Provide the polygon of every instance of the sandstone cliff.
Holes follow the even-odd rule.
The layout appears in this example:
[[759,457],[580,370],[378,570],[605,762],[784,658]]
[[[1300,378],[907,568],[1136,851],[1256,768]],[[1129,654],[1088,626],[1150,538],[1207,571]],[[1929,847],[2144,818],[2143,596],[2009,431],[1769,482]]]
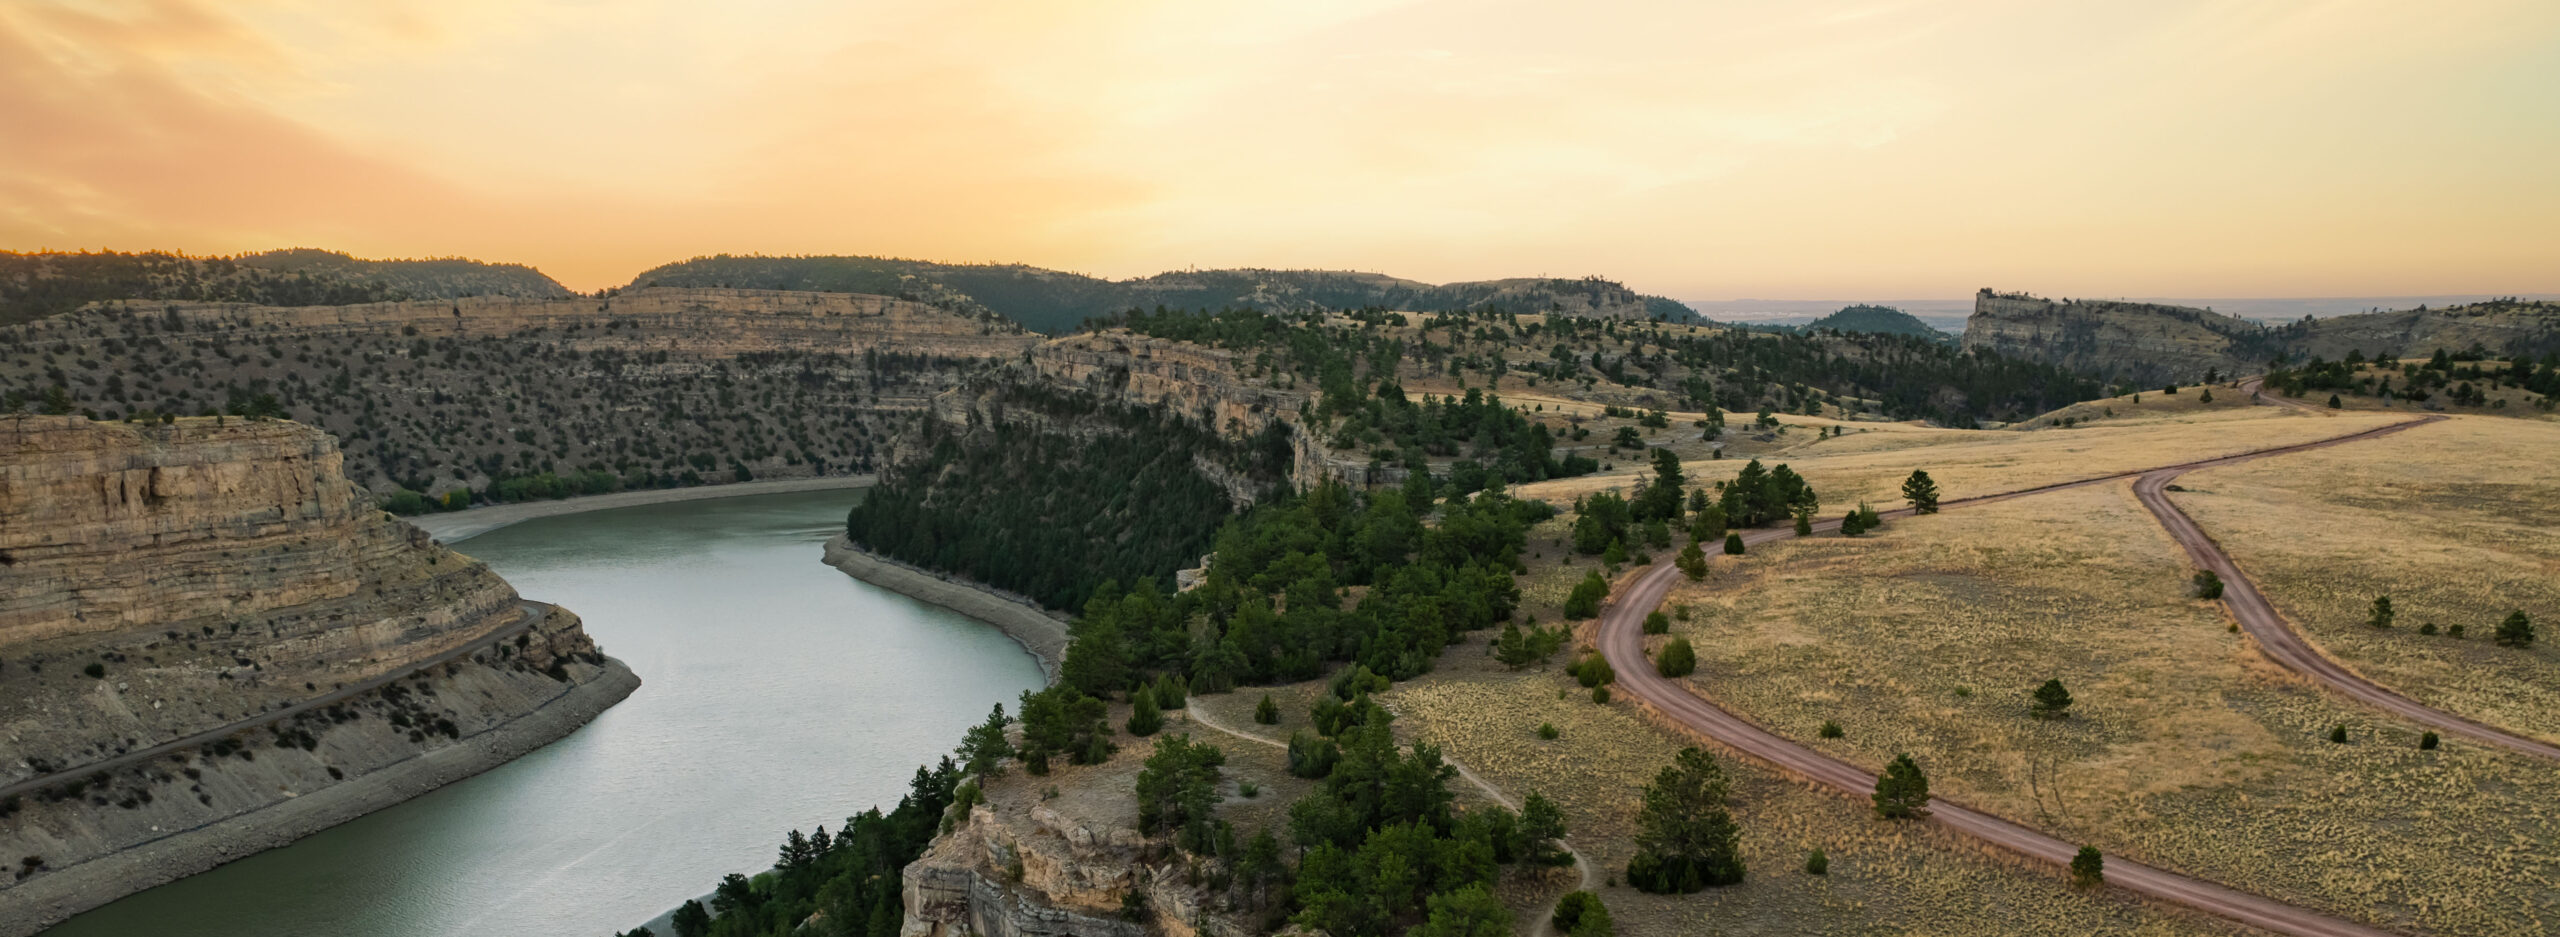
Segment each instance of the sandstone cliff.
[[23,858],[0,885],[0,934],[23,934],[72,912],[287,841],[494,765],[572,730],[637,685],[628,671],[596,650],[570,612],[521,600],[496,574],[383,514],[340,473],[340,456],[325,434],[290,422],[188,419],[162,424],[106,424],[75,417],[0,417],[0,687],[0,853]]
[[438,496],[466,487],[494,499],[493,482],[548,473],[626,488],[725,482],[741,478],[856,474],[876,468],[883,442],[933,397],[993,363],[1015,360],[1038,339],[1009,322],[889,297],[823,293],[671,288],[635,290],[606,298],[547,299],[502,297],[297,307],[165,302],[113,302],[0,331],[0,389],[13,407],[50,407],[112,420],[138,413],[270,412],[321,427],[341,439],[351,478],[379,494],[405,487]]
[[2272,326],[2196,308],[2132,302],[2045,299],[2022,294],[1998,293],[1982,290],[1963,337],[1963,346],[2058,365],[2131,385],[2200,381],[2209,370],[2227,376],[2262,372],[2272,357],[2341,359],[2354,350],[2371,357],[2426,356],[2438,348],[2457,352],[2477,347],[2494,356],[2539,355],[2560,349],[2560,303],[2501,301],[2443,308],[2377,312],[2306,320]]

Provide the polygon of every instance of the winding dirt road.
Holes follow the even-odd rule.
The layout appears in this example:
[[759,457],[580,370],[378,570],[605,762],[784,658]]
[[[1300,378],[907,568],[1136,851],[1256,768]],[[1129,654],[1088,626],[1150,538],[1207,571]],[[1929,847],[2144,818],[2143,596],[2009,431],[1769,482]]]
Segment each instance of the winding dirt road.
[[[1659,677],[1644,653],[1642,618],[1659,608],[1680,575],[1675,566],[1661,563],[1617,591],[1597,628],[1597,647],[1618,673],[1620,687],[1697,735],[1790,773],[1862,799],[1872,792],[1878,776],[1864,769],[1783,739],[1708,702],[1684,682]],[[2112,885],[2274,932],[2302,937],[2378,937],[2390,932],[2120,858],[2109,858],[2106,881]],[[1933,801],[1930,821],[2009,851],[2056,865],[2067,865],[2079,847],[2009,820],[1940,798]],[[2183,472],[2388,435],[2443,418],[2427,417],[2329,439],[2146,470],[2119,473],[2006,493],[1941,502],[1941,510],[1999,502],[2035,494],[2158,475],[2160,485]],[[1743,532],[1745,545],[1763,544],[1794,536],[1789,529],[1765,529]],[[2265,626],[2274,633],[2292,636],[2269,608]],[[2425,710],[2361,680],[2353,681],[2404,706]],[[1816,523],[1816,531],[1837,530],[1838,520]],[[2245,582],[2225,558],[2228,580]],[[1908,508],[1885,512],[1887,516],[1910,516]]]
[[519,616],[511,623],[497,628],[489,634],[406,667],[304,701],[184,737],[78,767],[60,770],[1,787],[0,798],[32,793],[52,785],[103,772],[113,772],[185,749],[208,745],[220,739],[344,701],[434,667],[489,648],[532,627],[556,607],[551,604],[519,598]]

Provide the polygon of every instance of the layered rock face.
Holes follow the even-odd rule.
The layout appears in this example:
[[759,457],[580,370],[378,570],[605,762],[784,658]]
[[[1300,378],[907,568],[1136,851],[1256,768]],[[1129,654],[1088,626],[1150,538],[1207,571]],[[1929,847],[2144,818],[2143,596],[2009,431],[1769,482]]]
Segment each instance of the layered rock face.
[[471,774],[564,734],[627,693],[637,680],[597,650],[570,612],[521,600],[495,573],[372,508],[372,499],[340,474],[340,456],[325,434],[290,422],[190,418],[166,424],[102,424],[75,416],[0,417],[0,688],[0,853],[31,858],[0,883],[0,933],[21,933],[77,910],[277,844]]
[[2107,301],[2061,301],[1982,290],[1963,337],[1964,346],[2058,365],[2132,384],[2195,381],[2212,371],[2224,376],[2259,373],[2271,357],[2340,359],[2357,350],[2369,357],[2407,357],[2478,348],[2498,357],[2541,354],[2560,349],[2560,305],[2546,302],[2492,302],[2444,308],[2374,312],[2269,326],[2203,309],[2168,305]]
[[1038,339],[1008,321],[890,297],[834,293],[669,288],[635,290],[604,298],[540,299],[502,297],[301,307],[127,301],[0,330],[0,392],[27,402],[59,396],[72,412],[113,419],[141,412],[198,414],[260,404],[342,439],[350,477],[379,494],[404,486],[434,495],[542,473],[609,475],[626,487],[863,472],[876,468],[884,441],[935,396],[996,363],[1015,360]]
[[[1178,861],[1160,866],[1148,863],[1148,844],[1136,829],[1069,817],[1047,807],[1032,807],[1027,817],[1001,815],[982,805],[902,872],[902,900],[906,913],[900,937],[1143,937],[1149,933],[1183,937],[1248,937],[1259,932],[1246,917],[1216,910],[1206,890],[1183,884]],[[1121,915],[1130,894],[1142,897],[1146,924]]]

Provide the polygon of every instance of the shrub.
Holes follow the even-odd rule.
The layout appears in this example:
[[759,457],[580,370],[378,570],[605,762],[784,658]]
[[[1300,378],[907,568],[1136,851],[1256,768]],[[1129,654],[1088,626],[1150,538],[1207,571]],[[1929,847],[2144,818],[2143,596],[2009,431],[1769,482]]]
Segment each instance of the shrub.
[[1593,704],[1606,705],[1612,700],[1612,693],[1607,685],[1593,687],[1590,696]]
[[2330,742],[2344,745],[2348,740],[2348,733],[2346,728],[2342,723],[2334,726],[2328,736]]
[[2418,634],[2431,636],[2437,634],[2439,630],[2436,624],[2430,621],[2422,624],[2418,630]]
[[1808,855],[1804,867],[1806,873],[1819,876],[1827,875],[1828,861],[1825,852],[1819,848],[1814,848]]
[[1554,740],[1560,737],[1560,731],[1550,722],[1541,724],[1537,731],[1538,737],[1543,740]]
[[2424,750],[2436,750],[2440,744],[2440,738],[2437,732],[2430,730],[2423,733],[2419,742],[2419,749]]
[[2198,570],[2193,577],[2193,591],[2195,597],[2209,600],[2222,598],[2224,584],[2212,570]]
[[1666,644],[1656,658],[1656,667],[1659,674],[1667,678],[1685,677],[1695,671],[1696,661],[1693,646],[1685,637],[1676,637]]
[[1595,652],[1584,656],[1568,669],[1568,673],[1574,676],[1581,685],[1587,688],[1599,687],[1616,681],[1614,669],[1605,658]]
[[1287,751],[1287,769],[1292,776],[1309,779],[1320,779],[1328,776],[1340,759],[1341,753],[1338,745],[1332,740],[1304,730],[1292,734]]
[[2448,627],[2446,631],[2447,636],[2456,639],[2460,639],[2465,636],[2466,626],[2461,624],[2455,624]]
[[2078,886],[2089,887],[2100,884],[2103,880],[2103,858],[2101,852],[2094,847],[2082,846],[2070,863],[2070,871],[2073,883]]
[[1277,725],[1280,718],[1279,710],[1273,698],[1266,692],[1257,705],[1253,716],[1256,723],[1266,725]]
[[1836,739],[1843,738],[1845,733],[1842,727],[1835,721],[1825,720],[1818,729],[1818,737],[1826,739]]
[[1745,545],[1740,534],[1736,532],[1731,532],[1726,535],[1724,550],[1725,555],[1738,556],[1745,554]]
[[1574,891],[1560,899],[1550,920],[1554,930],[1569,937],[1608,937],[1614,933],[1614,924],[1598,896],[1588,891]]
[[2384,594],[2376,598],[2372,605],[2367,625],[2376,628],[2391,628],[2396,616],[2390,597]]
[[1592,571],[1572,590],[1564,604],[1563,612],[1569,620],[1587,620],[1597,616],[1600,604],[1608,595],[1609,587],[1607,580],[1597,571]]
[[1124,727],[1133,735],[1141,737],[1151,736],[1163,727],[1163,720],[1153,692],[1145,688],[1132,693],[1132,712]]
[[86,665],[82,671],[86,676],[95,679],[102,679],[105,674],[105,669],[102,663],[93,662]]
[[1659,610],[1648,614],[1643,622],[1642,630],[1644,634],[1651,635],[1668,634],[1670,618]]
[[2522,610],[2515,610],[2497,626],[2494,636],[2495,643],[2501,646],[2518,647],[2528,647],[2535,641],[2535,633],[2529,617]]

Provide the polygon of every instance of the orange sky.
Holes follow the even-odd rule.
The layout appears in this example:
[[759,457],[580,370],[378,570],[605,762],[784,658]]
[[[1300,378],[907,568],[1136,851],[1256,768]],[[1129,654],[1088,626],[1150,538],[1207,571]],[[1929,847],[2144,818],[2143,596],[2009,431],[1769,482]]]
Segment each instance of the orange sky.
[[868,253],[962,261],[1019,261],[1114,277],[1192,266],[1349,267],[1429,280],[1598,273],[1683,299],[1956,296],[1986,285],[2058,295],[2367,295],[2560,291],[2560,3],[2522,2],[1558,2],[763,0],[365,0],[10,0],[0,6],[0,248],[172,248],[202,253],[317,245],[369,256],[458,255],[530,263],[581,290],[622,283],[648,266],[707,252]]

